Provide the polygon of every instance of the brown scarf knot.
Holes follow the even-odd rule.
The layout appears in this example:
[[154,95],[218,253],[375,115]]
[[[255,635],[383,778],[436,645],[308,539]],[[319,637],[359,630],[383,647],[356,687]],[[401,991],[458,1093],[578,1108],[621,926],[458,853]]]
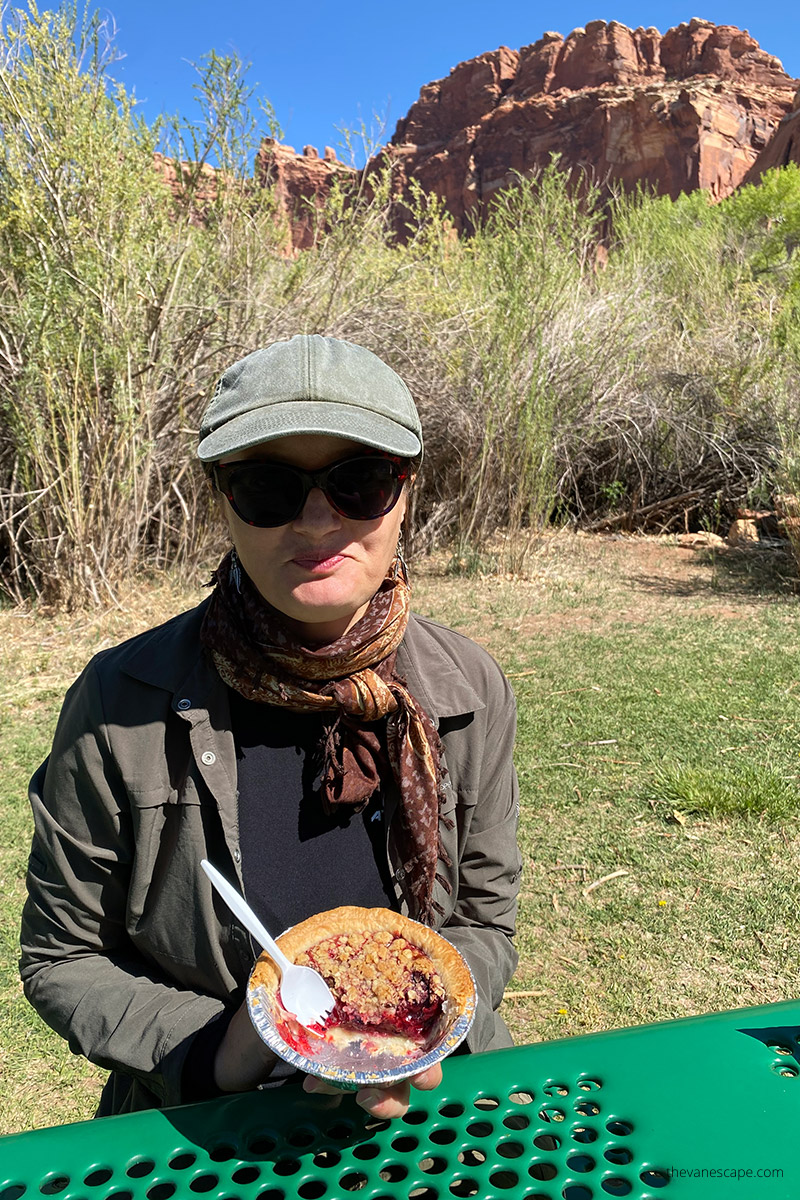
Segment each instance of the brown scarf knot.
[[410,614],[410,591],[405,573],[396,559],[364,616],[336,642],[313,650],[296,641],[277,611],[266,602],[243,571],[240,591],[231,581],[231,555],[227,554],[212,577],[214,591],[199,634],[224,682],[248,699],[300,711],[328,711],[332,719],[327,722],[323,747],[322,794],[329,810],[343,804],[361,810],[380,786],[387,764],[377,722],[385,721],[387,761],[400,793],[400,850],[414,916],[430,925],[439,906],[432,900],[435,879],[449,891],[450,887],[437,870],[438,859],[451,866],[440,840],[439,818],[443,795],[440,739],[431,719],[396,672],[396,657]]

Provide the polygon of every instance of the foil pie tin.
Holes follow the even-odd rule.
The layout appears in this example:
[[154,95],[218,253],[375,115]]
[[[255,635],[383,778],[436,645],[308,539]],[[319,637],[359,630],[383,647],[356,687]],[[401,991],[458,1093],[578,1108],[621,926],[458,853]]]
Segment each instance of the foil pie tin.
[[432,1045],[418,1057],[394,1054],[386,1050],[369,1049],[369,1043],[374,1040],[368,1033],[346,1046],[338,1046],[304,1029],[282,1006],[278,997],[270,995],[263,985],[255,983],[252,973],[248,984],[247,1002],[250,1018],[258,1034],[273,1053],[302,1072],[330,1081],[345,1090],[355,1090],[371,1084],[390,1084],[420,1073],[446,1057],[464,1040],[474,1020],[476,1003],[474,978],[465,962],[473,986],[471,996],[456,1012],[453,1000],[446,1001],[440,1028]]

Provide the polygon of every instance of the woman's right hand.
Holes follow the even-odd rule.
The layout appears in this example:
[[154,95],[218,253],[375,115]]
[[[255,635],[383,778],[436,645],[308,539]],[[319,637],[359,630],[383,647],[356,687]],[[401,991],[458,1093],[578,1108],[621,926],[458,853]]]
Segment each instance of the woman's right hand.
[[276,1057],[269,1049],[255,1030],[244,1001],[236,1012],[217,1051],[214,1062],[214,1079],[217,1087],[224,1092],[250,1091],[268,1079],[277,1061]]

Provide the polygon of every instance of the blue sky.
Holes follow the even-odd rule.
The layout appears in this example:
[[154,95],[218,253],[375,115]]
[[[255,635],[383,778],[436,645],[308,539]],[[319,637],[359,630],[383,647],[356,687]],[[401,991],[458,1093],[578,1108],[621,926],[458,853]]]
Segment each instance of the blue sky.
[[362,122],[377,135],[376,112],[387,127],[381,141],[386,141],[425,83],[443,77],[457,63],[504,44],[514,48],[534,42],[546,29],[566,33],[597,18],[665,29],[696,16],[748,29],[764,49],[778,56],[789,74],[800,78],[800,25],[796,4],[770,0],[753,3],[708,3],[698,9],[652,0],[578,3],[543,4],[532,0],[407,0],[396,4],[308,0],[301,4],[263,0],[109,0],[99,11],[112,15],[117,25],[116,45],[124,56],[112,73],[135,93],[149,122],[161,111],[192,116],[194,72],[189,64],[213,49],[222,54],[235,49],[251,66],[248,79],[273,104],[286,141],[300,150],[304,144],[331,145],[344,157],[342,127],[357,129]]

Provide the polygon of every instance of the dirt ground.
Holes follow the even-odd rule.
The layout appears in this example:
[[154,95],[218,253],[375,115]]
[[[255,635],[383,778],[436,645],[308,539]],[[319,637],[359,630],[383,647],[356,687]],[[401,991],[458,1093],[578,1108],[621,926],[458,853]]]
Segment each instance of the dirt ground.
[[684,544],[674,536],[556,534],[541,538],[529,555],[524,577],[492,573],[453,576],[447,573],[447,557],[438,555],[411,565],[415,607],[462,627],[470,636],[492,643],[491,629],[503,623],[523,638],[573,631],[598,631],[622,623],[634,625],[688,613],[732,621],[752,615],[758,606],[794,597],[798,587],[798,571],[787,542],[767,542],[740,549],[696,535]]

